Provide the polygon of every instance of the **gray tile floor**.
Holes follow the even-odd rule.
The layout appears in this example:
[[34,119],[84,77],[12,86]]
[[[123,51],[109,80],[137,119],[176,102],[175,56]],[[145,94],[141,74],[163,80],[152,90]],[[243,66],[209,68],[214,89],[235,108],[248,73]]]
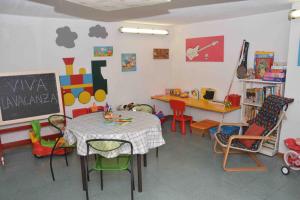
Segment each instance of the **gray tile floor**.
[[[143,193],[135,192],[135,200],[142,200],[260,200],[300,200],[300,172],[293,171],[287,176],[282,175],[280,171],[282,164],[282,160],[277,157],[270,158],[265,156],[259,156],[262,161],[268,166],[268,172],[258,172],[228,173],[223,171],[221,166],[222,162],[222,156],[214,154],[212,148],[212,141],[207,137],[202,138],[198,135],[190,135],[189,132],[185,138],[179,133],[174,133],[170,132],[169,124],[165,124],[164,131],[164,137],[167,144],[159,148],[159,158],[155,158],[155,150],[151,151],[148,156],[148,167],[143,169]],[[52,181],[49,169],[49,158],[38,159],[31,156],[31,146],[20,147],[6,151],[6,167],[0,167],[0,200],[58,200],[62,199],[85,200],[85,195],[82,190],[80,172],[79,159],[76,153],[72,153],[69,157],[70,164],[67,168],[62,157],[55,158],[54,165],[57,180],[53,183]],[[89,183],[90,199],[112,200],[126,199],[130,199],[129,174],[125,172],[123,173],[114,173],[104,174],[104,190],[100,191],[99,175],[95,173],[91,175],[91,182]],[[244,165],[253,163],[248,158],[235,155],[230,160],[230,164],[234,165]]]

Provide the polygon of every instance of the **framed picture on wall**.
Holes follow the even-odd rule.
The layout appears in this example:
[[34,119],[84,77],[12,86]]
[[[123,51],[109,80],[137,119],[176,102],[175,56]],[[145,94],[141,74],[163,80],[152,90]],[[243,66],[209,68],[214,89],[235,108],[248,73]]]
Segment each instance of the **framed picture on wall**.
[[135,71],[136,71],[136,54],[134,53],[122,53],[121,56],[121,62],[122,68],[122,72]]
[[153,59],[169,59],[169,49],[162,49],[157,48],[153,49]]

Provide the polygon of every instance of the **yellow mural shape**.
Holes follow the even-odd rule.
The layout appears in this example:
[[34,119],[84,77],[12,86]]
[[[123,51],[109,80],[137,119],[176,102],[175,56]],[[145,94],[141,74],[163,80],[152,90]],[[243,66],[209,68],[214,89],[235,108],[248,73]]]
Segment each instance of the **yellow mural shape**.
[[64,105],[67,106],[72,106],[75,102],[75,98],[73,94],[71,93],[66,93],[66,95],[65,93],[63,97],[64,101]]
[[79,74],[86,74],[86,69],[84,68],[80,68],[79,70]]
[[105,100],[106,98],[106,94],[104,90],[100,89],[96,91],[94,95],[95,100],[99,102],[101,102]]
[[78,98],[79,102],[83,104],[87,104],[90,100],[91,99],[91,95],[88,93],[90,92],[84,91],[80,93]]

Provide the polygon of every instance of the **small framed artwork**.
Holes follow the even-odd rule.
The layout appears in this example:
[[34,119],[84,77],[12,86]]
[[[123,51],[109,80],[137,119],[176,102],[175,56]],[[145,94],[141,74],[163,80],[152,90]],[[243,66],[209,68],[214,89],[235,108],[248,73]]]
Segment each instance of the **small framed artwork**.
[[169,49],[162,49],[157,48],[153,49],[153,59],[169,59]]
[[136,54],[134,53],[122,53],[121,56],[121,62],[122,68],[122,72],[135,71],[136,71]]
[[94,57],[109,57],[113,55],[113,47],[111,46],[100,46],[98,47],[94,47]]

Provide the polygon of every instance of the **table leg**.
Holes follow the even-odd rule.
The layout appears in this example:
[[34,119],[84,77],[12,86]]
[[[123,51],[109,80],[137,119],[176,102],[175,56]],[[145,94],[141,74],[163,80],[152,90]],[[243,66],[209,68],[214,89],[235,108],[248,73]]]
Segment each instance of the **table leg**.
[[1,140],[1,136],[0,139],[0,165],[4,165],[4,156],[2,144]]
[[137,154],[137,164],[138,180],[138,192],[142,192],[142,176],[141,161],[141,154]]
[[82,181],[83,189],[86,193],[86,200],[89,200],[88,189],[87,179],[87,175],[88,171],[87,173],[86,162],[86,157],[84,156],[80,156],[81,171],[82,177]]
[[147,167],[147,154],[144,154],[143,157],[144,167]]

